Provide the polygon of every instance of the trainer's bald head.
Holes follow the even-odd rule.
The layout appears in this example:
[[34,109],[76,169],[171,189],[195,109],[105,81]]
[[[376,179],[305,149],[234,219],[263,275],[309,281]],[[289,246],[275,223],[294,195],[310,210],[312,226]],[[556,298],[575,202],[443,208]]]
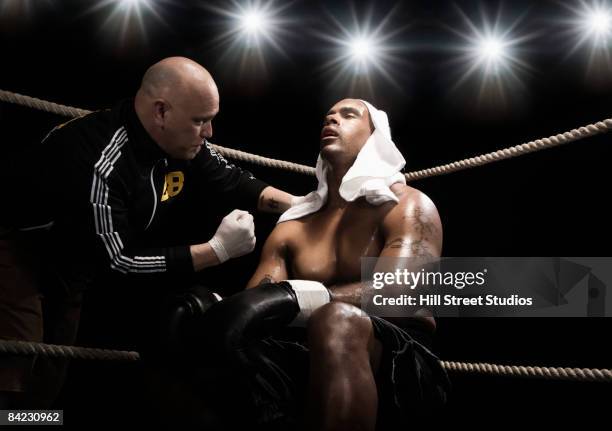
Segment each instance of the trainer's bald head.
[[218,99],[218,91],[215,83],[211,75],[204,67],[192,60],[184,57],[170,57],[162,60],[151,66],[145,73],[142,80],[139,94],[148,98],[156,99],[161,98],[168,100],[176,100],[177,98],[192,97],[201,97]]
[[219,111],[219,94],[215,83],[209,72],[199,64],[187,58],[181,57],[168,57],[151,66],[144,74],[140,88],[135,96],[134,107],[138,118],[145,129],[157,144],[170,156],[180,159],[193,159],[206,139],[212,138],[212,121]]

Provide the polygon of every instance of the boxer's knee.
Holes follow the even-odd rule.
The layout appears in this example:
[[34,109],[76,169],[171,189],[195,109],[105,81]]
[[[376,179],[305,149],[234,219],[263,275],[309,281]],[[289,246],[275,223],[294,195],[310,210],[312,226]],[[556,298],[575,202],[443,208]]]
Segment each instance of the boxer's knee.
[[313,312],[309,320],[308,329],[308,343],[312,351],[321,353],[327,356],[334,356],[340,358],[346,356],[352,356],[359,353],[368,352],[370,342],[372,335],[372,325],[370,319],[356,307],[349,304],[337,302],[331,302]]

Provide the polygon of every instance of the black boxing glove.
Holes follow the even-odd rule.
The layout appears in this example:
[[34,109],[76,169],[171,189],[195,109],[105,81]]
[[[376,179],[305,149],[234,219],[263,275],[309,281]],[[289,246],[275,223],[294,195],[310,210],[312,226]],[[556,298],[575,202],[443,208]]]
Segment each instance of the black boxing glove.
[[171,298],[165,306],[162,318],[162,323],[160,331],[160,344],[165,351],[172,353],[185,353],[186,349],[186,343],[190,343],[188,334],[196,319],[200,318],[212,305],[218,302],[222,299],[218,294],[203,286],[198,285]]
[[313,310],[330,301],[331,297],[328,291],[321,283],[303,280],[291,280],[275,283],[269,283],[242,291],[214,304],[204,313],[195,317],[187,335],[190,343],[203,354],[209,349],[220,349],[228,355],[244,347],[251,341],[267,336],[274,330],[290,324],[304,325]]
[[261,285],[255,288],[245,290],[226,298],[221,302],[213,304],[206,312],[195,317],[185,333],[190,343],[199,353],[204,354],[208,351],[216,351],[220,353],[229,354],[245,346],[252,340],[263,336],[275,327],[282,327],[292,321],[299,311],[296,301],[289,288],[279,283]]

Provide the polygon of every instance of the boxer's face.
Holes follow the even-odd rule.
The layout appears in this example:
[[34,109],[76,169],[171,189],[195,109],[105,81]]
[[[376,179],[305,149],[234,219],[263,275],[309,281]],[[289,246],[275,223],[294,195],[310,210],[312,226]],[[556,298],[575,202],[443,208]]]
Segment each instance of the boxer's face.
[[373,127],[371,123],[368,109],[361,101],[353,99],[344,99],[333,106],[326,115],[321,133],[320,146],[321,152],[321,156],[331,163],[338,162],[346,163],[352,165],[359,152],[366,142],[373,131]]
[[163,149],[173,158],[185,160],[190,160],[196,157],[205,141],[203,140],[212,138],[212,121],[219,110],[219,98],[216,88],[206,91],[175,98],[168,108],[164,115],[163,129],[161,134],[163,141]]

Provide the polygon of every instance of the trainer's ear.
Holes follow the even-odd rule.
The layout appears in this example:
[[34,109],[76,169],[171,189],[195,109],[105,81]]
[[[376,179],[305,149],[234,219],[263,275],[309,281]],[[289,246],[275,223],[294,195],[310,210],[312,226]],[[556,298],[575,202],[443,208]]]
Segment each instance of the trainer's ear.
[[158,99],[154,101],[154,123],[162,129],[164,129],[167,118],[167,112],[169,111],[170,107],[169,103],[162,99]]

